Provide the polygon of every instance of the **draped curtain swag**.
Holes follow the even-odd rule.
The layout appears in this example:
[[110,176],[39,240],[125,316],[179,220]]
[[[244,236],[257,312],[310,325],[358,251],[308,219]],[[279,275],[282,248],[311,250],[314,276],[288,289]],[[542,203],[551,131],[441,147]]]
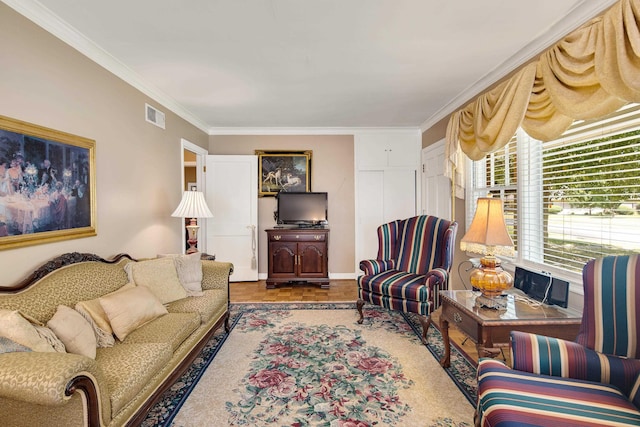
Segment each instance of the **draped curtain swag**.
[[445,173],[450,179],[464,162],[458,154],[460,150],[473,160],[477,160],[507,145],[520,125],[532,138],[547,142],[558,137],[576,120],[597,118],[615,111],[627,103],[640,101],[640,0],[621,0],[601,16],[591,21],[567,36],[541,55],[538,60],[524,67],[511,78],[451,115],[447,128],[446,139],[446,150],[447,162]]

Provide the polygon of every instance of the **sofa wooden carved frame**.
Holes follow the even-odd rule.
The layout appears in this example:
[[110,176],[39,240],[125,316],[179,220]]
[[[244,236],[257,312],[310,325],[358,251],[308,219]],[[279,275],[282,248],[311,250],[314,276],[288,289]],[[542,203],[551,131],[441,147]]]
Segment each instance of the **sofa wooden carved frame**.
[[[163,393],[173,385],[184,373],[198,356],[211,337],[224,322],[225,332],[230,333],[229,316],[229,298],[227,298],[227,312],[200,341],[183,361],[128,422],[126,426],[137,426],[141,424],[149,411],[159,400]],[[37,269],[25,279],[13,286],[0,288],[0,293],[16,293],[34,284],[39,280],[55,270],[72,264],[90,261],[101,262],[112,264],[116,263],[125,258],[134,261],[138,260],[125,253],[119,254],[110,259],[106,259],[94,254],[73,252],[61,255],[49,261]],[[65,390],[65,395],[70,396],[77,392],[83,393],[86,397],[88,417],[88,426],[93,427],[100,427],[100,405],[97,391],[93,381],[86,376],[80,375],[70,381]]]

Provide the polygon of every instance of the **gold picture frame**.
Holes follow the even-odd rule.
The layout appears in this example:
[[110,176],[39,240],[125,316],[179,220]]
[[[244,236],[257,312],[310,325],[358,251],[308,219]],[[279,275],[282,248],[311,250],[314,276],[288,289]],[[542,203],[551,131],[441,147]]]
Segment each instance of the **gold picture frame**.
[[3,116],[0,116],[0,250],[78,238],[96,236],[96,192],[95,141],[90,139]]
[[295,192],[307,192],[311,191],[311,165],[312,151],[270,151],[256,150],[255,153],[258,157],[258,175],[259,179],[258,186],[258,193],[260,197],[269,196],[276,196],[280,191]]

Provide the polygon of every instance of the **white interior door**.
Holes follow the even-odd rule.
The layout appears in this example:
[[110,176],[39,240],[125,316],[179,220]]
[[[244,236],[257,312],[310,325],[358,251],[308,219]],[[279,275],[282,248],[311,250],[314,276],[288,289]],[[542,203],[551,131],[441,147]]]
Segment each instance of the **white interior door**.
[[422,167],[423,171],[422,196],[423,205],[422,214],[433,215],[445,219],[452,219],[451,198],[451,181],[444,174],[445,150],[444,140],[422,150]]
[[234,266],[234,271],[230,278],[233,282],[258,280],[258,218],[257,155],[208,155],[206,162],[206,197],[207,203],[214,216],[207,221],[207,246],[209,253],[215,254],[216,260],[232,262]]
[[416,173],[414,169],[388,169],[384,170],[367,170],[358,172],[358,219],[358,226],[356,232],[356,272],[361,259],[375,259],[378,249],[377,228],[384,223],[400,219],[404,219],[416,215]]
[[372,259],[376,257],[378,244],[376,231],[378,226],[384,223],[383,200],[383,195],[381,190],[384,188],[384,171],[360,171],[358,174],[358,191],[356,192],[358,199],[358,219],[356,252],[356,271],[358,271],[359,260]]
[[416,171],[413,169],[389,169],[384,171],[384,186],[383,193],[384,223],[399,219],[403,219],[415,216],[417,212],[416,199]]

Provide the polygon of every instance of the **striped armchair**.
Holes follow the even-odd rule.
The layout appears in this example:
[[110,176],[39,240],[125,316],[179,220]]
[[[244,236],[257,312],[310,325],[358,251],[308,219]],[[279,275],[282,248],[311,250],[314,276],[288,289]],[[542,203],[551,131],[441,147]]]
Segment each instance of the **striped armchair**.
[[481,359],[478,368],[478,399],[476,421],[477,426],[520,426],[525,425],[548,426],[605,426],[640,425],[640,255],[612,256],[589,261],[583,269],[584,305],[581,329],[574,343],[544,336],[512,331],[511,336],[511,350],[513,369],[509,369],[502,362],[490,359]]
[[358,298],[357,307],[360,316],[358,324],[364,321],[363,307],[366,302],[394,310],[417,313],[423,328],[422,340],[426,342],[426,334],[431,322],[430,314],[439,307],[439,290],[448,288],[448,279],[452,264],[457,223],[432,216],[424,215],[401,220],[397,220],[380,226],[377,231],[379,244],[376,260],[364,260],[360,262],[360,268],[365,274],[358,277]]

